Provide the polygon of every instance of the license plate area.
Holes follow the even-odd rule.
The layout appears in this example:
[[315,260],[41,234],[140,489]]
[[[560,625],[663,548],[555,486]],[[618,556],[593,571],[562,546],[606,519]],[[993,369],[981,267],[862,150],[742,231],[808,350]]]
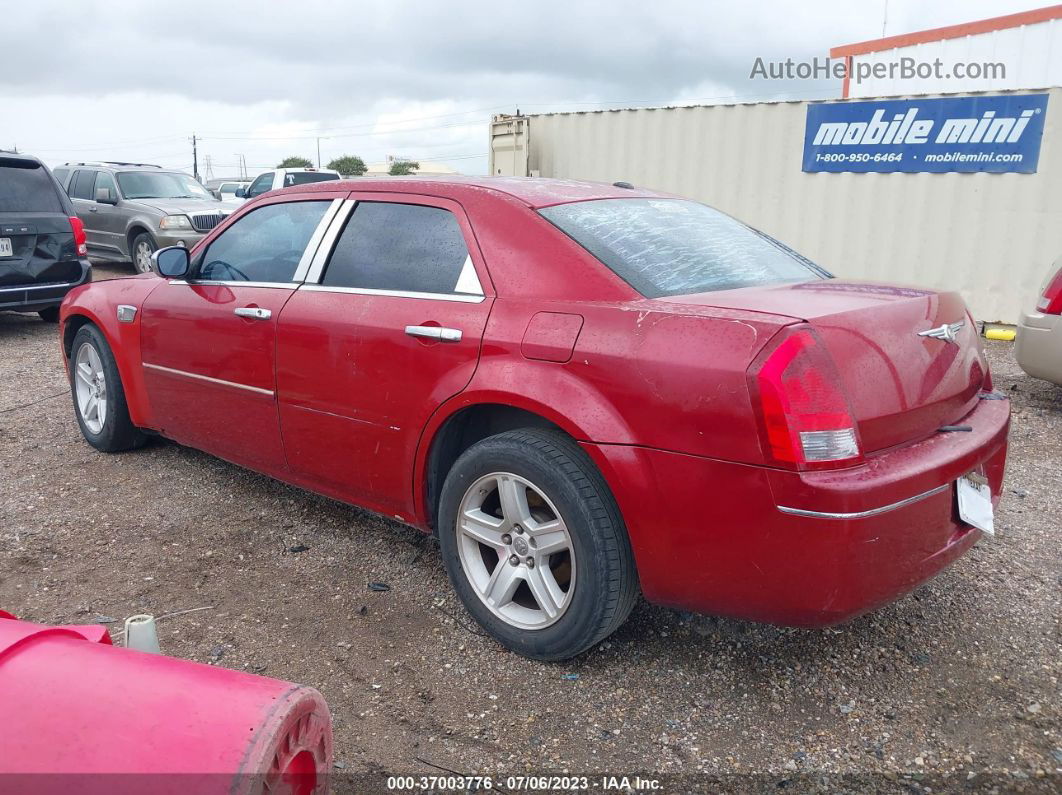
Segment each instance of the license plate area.
[[974,471],[956,480],[956,487],[959,515],[962,521],[975,527],[990,535],[994,535],[994,519],[991,495],[991,489],[985,477]]
[[13,257],[13,246],[11,238],[0,237],[0,257]]

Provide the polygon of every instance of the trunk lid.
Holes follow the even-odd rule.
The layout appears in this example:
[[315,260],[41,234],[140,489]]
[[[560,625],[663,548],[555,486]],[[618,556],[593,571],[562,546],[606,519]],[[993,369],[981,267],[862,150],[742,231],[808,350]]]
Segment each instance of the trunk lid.
[[[953,424],[973,409],[988,372],[979,337],[962,298],[956,293],[831,279],[827,280],[732,290],[656,299],[666,303],[749,310],[785,316],[811,324],[834,359],[855,416],[864,452],[873,452],[929,436],[943,425]],[[935,329],[934,336],[921,334]]]
[[11,255],[5,256],[7,248],[5,243],[0,252],[0,287],[33,284],[63,283],[77,280],[81,275],[81,266],[77,255],[74,235],[69,217],[64,214],[33,212],[0,212],[0,239],[10,240]]

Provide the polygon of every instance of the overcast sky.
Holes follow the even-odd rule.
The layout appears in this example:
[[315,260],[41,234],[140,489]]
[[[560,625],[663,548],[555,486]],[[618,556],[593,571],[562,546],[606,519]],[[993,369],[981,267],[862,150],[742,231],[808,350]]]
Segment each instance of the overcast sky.
[[[377,163],[389,154],[444,162],[465,173],[486,173],[487,121],[492,113],[553,111],[779,98],[827,98],[840,95],[839,82],[768,82],[748,78],[756,56],[769,60],[825,58],[831,46],[881,37],[885,0],[748,0],[740,3],[709,0],[484,2],[339,2],[335,0],[172,0],[162,4],[129,0],[24,0],[5,5],[0,65],[0,146],[35,153],[52,165],[71,160],[103,159],[151,162],[191,170],[191,134],[201,135],[200,170],[209,156],[215,177],[233,175],[241,152],[252,175],[295,153],[316,160],[318,135],[323,162],[347,152]],[[1016,0],[888,0],[886,36],[1035,8],[1048,3]]]

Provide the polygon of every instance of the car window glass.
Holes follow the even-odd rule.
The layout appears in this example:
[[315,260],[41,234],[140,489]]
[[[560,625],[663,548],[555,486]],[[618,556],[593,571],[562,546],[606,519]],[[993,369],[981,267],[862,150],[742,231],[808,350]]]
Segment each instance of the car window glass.
[[[468,252],[460,226],[455,216],[445,209],[420,205],[374,202],[359,202],[341,234],[327,266],[322,283],[328,286],[429,293],[454,293],[466,264],[471,268]],[[481,294],[477,283],[463,289],[475,294]]]
[[326,201],[303,201],[266,205],[251,212],[237,220],[211,243],[202,260],[197,276],[200,280],[267,282],[285,283],[290,282],[306,247],[330,202]]
[[62,213],[63,209],[57,190],[51,178],[45,169],[32,161],[11,159],[6,163],[0,157],[0,212],[51,212]]
[[284,186],[287,187],[296,185],[307,184],[325,181],[338,180],[340,175],[336,174],[317,172],[294,172],[285,175]]
[[96,172],[93,170],[78,170],[75,174],[68,194],[73,198],[92,200],[92,191]]
[[249,188],[246,193],[248,198],[254,197],[270,190],[273,182],[273,172],[268,172],[261,175],[255,179]]
[[114,199],[118,198],[117,186],[113,177],[110,173],[101,171],[97,173],[95,188],[93,192],[93,198],[95,198],[95,192],[102,188],[109,189],[111,197]]
[[827,277],[828,273],[775,240],[706,205],[678,199],[605,199],[557,205],[540,210],[543,215],[644,296],[651,298],[785,282],[809,281]]

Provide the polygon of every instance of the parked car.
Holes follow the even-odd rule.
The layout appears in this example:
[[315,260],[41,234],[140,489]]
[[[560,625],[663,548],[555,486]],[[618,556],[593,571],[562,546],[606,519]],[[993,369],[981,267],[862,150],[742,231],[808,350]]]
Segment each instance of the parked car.
[[132,448],[153,432],[279,479],[436,533],[452,584],[469,612],[499,642],[534,659],[564,659],[591,647],[625,621],[640,588],[649,602],[793,626],[836,624],[901,596],[951,563],[989,530],[1002,482],[1011,407],[993,388],[978,335],[959,294],[839,280],[781,244],[708,206],[643,190],[569,181],[487,178],[382,179],[300,186],[249,202],[193,249],[169,248],[154,255],[159,278],[95,284],[72,293],[64,303],[62,337],[78,421],[88,443],[105,452]]
[[245,189],[251,184],[249,180],[213,179],[205,182],[205,187],[218,199],[222,201],[231,201],[237,198],[236,195],[238,190]]
[[283,169],[279,168],[259,174],[243,192],[236,191],[236,197],[246,199],[255,198],[268,191],[325,181],[338,180],[342,178],[338,171],[328,169],[298,168]]
[[151,271],[151,255],[160,248],[174,245],[191,247],[233,210],[224,206],[201,184],[189,175],[150,164],[101,162],[97,163],[68,163],[54,171],[72,200],[77,214],[84,224],[90,257],[113,261],[131,261],[139,272]]
[[1062,257],[1053,264],[1047,280],[1043,284],[1038,301],[1033,309],[1022,314],[1018,323],[1015,347],[1015,356],[1022,369],[1031,376],[1062,385]]
[[70,201],[45,165],[35,157],[0,150],[0,310],[38,313],[43,320],[54,322],[58,320],[60,302],[70,290],[91,280],[91,267],[87,258],[85,231]]

